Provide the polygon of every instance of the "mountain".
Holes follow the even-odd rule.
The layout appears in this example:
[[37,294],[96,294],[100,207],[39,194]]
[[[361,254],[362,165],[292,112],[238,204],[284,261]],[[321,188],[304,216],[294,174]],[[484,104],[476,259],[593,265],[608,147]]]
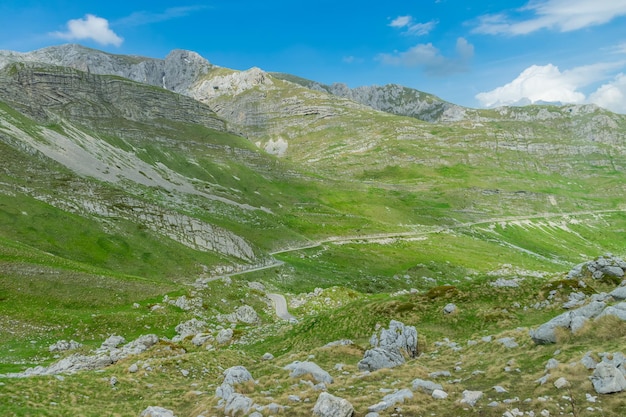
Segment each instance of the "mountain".
[[[425,93],[395,85],[350,89],[339,84],[327,86],[291,75],[267,73],[256,67],[242,72],[220,67],[192,52],[175,50],[164,59],[113,55],[75,45],[64,45],[27,53],[0,51],[0,335],[0,415],[139,415],[150,406],[165,407],[177,416],[222,415],[309,415],[318,398],[356,414],[453,415],[478,412],[482,415],[622,415],[624,390],[608,395],[605,379],[612,375],[620,389],[626,330],[622,316],[626,245],[626,117],[591,105],[534,105],[483,110],[462,108]],[[375,369],[384,360],[391,368]]]
[[351,89],[347,85],[340,83],[335,83],[331,85],[326,85],[286,74],[277,73],[272,75],[278,78],[293,82],[314,90],[322,91],[363,104],[378,110],[398,115],[412,117],[429,122],[459,121],[465,119],[469,110],[445,101],[433,95],[395,84],[391,84],[383,86],[363,86]]

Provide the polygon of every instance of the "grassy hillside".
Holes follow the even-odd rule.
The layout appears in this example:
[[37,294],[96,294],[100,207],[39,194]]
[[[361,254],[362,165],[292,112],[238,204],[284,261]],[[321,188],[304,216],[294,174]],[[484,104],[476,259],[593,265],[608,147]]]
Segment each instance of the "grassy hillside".
[[[583,406],[586,393],[592,393],[587,370],[564,365],[579,360],[586,351],[613,352],[624,347],[624,323],[604,320],[576,335],[561,334],[557,346],[534,346],[527,331],[557,315],[570,293],[584,289],[586,295],[613,290],[617,280],[575,282],[563,279],[572,266],[608,252],[626,256],[625,152],[626,118],[592,107],[534,107],[471,112],[460,122],[430,123],[386,113],[255,71],[243,75],[217,66],[197,83],[200,102],[158,88],[113,77],[42,65],[16,65],[0,74],[0,335],[0,375],[51,363],[72,353],[49,353],[48,346],[61,338],[84,343],[79,353],[88,354],[113,333],[130,340],[151,332],[163,338],[153,349],[97,372],[0,380],[0,415],[136,415],[149,405],[171,407],[178,416],[212,415],[224,368],[244,364],[259,382],[239,388],[263,406],[273,401],[288,407],[277,415],[308,415],[318,394],[310,385],[289,379],[282,367],[295,360],[313,359],[336,378],[329,391],[352,401],[359,416],[382,397],[380,389],[407,388],[413,379],[437,370],[455,370],[454,379],[443,381],[451,399],[440,403],[419,394],[402,407],[404,415],[500,415],[516,406],[522,411],[617,416],[625,395],[603,396],[590,412]],[[393,318],[417,327],[422,355],[400,368],[360,374],[356,367],[377,324],[385,327]],[[225,328],[233,329],[233,342],[195,346],[189,337],[173,342],[177,325],[193,318],[205,321],[204,331],[215,337]],[[501,401],[495,408],[464,409],[457,401],[464,389],[490,390],[497,384],[506,386],[515,402],[506,404],[504,395],[487,394]],[[565,375],[572,383],[568,401],[552,384],[538,385],[548,359],[556,355],[562,364],[553,375]],[[266,293],[284,293],[297,322],[279,320]],[[228,320],[242,305],[252,306],[260,318],[255,324]],[[510,350],[481,338],[514,337],[521,347]],[[350,337],[356,344],[324,350],[324,343]],[[499,277],[520,284],[511,288],[492,285]],[[447,303],[456,303],[460,312],[450,315],[441,313]],[[275,354],[275,361],[260,361],[265,351]],[[311,402],[288,400],[297,394]],[[140,372],[127,371],[136,362]]]

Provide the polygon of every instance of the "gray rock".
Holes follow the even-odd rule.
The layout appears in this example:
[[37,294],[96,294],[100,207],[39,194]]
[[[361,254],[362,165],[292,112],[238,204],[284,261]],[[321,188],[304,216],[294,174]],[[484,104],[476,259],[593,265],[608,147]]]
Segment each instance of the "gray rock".
[[328,348],[340,346],[345,346],[352,345],[355,343],[351,340],[347,339],[342,339],[336,341],[330,342],[323,346],[324,348]]
[[520,346],[518,344],[513,337],[505,337],[503,338],[497,339],[497,342],[503,345],[504,347],[509,348],[516,348]]
[[582,319],[589,319],[597,316],[602,312],[606,305],[606,303],[599,301],[593,301],[587,305],[572,311],[564,313],[554,318],[540,326],[536,329],[529,332],[530,336],[536,344],[543,344],[556,343],[556,334],[555,329],[558,328],[571,329],[572,320],[576,319],[578,324]]
[[274,355],[270,354],[272,353],[267,352],[262,356],[262,360],[267,361],[272,360],[274,359]]
[[588,369],[595,369],[597,365],[597,363],[593,357],[591,356],[591,352],[587,352],[580,362],[584,366]]
[[451,303],[448,303],[443,309],[444,314],[450,314],[455,313],[458,309],[458,308],[455,304]]
[[495,281],[490,283],[491,286],[499,288],[515,288],[519,287],[519,284],[517,279],[509,279],[499,278]]
[[382,411],[391,407],[398,403],[403,403],[407,399],[413,398],[413,394],[411,390],[407,389],[402,389],[398,391],[387,395],[383,397],[382,401],[372,406],[368,407],[368,411],[375,412]]
[[615,300],[626,300],[626,286],[622,286],[618,287],[609,293]]
[[172,340],[176,342],[179,342],[186,338],[186,337],[193,336],[200,333],[205,333],[207,324],[203,321],[193,318],[185,322],[179,324],[174,328],[177,334]]
[[435,399],[445,399],[449,396],[448,395],[445,391],[437,389],[435,389],[432,393],[432,397]]
[[150,406],[141,412],[140,417],[176,417],[173,412],[173,411],[157,406]]
[[113,349],[118,347],[118,346],[123,344],[127,342],[126,341],[124,337],[116,335],[112,335],[104,341],[101,345],[100,349],[107,350]]
[[419,379],[412,380],[412,389],[415,391],[421,391],[425,393],[430,395],[436,390],[443,390],[443,387],[441,385],[431,381]]
[[83,346],[83,345],[73,340],[68,341],[64,340],[60,340],[50,346],[49,347],[49,352],[59,352],[73,350],[77,349]]
[[227,328],[219,331],[216,339],[217,343],[221,345],[230,342],[233,336],[233,331],[231,328]]
[[225,405],[224,410],[224,414],[232,416],[241,415],[245,415],[249,412],[253,405],[253,400],[246,396],[238,393],[234,393],[227,399]]
[[626,302],[619,302],[621,303],[611,306],[610,306],[603,310],[597,317],[597,319],[609,315],[617,317],[621,320],[626,321]]
[[241,366],[235,366],[225,370],[223,373],[224,377],[223,383],[229,384],[230,385],[234,385],[244,383],[248,381],[252,381],[254,379],[250,373],[245,367]]
[[128,372],[130,373],[134,373],[138,372],[138,365],[136,363],[129,365]]
[[620,392],[626,390],[626,379],[622,373],[613,365],[605,362],[601,362],[597,366],[593,374],[590,378],[596,392],[600,394],[606,394]]
[[262,283],[253,281],[249,282],[248,283],[249,288],[265,293],[265,287]]
[[433,378],[446,377],[451,377],[451,373],[448,371],[434,371],[429,374],[429,377]]
[[207,341],[213,340],[213,336],[209,333],[199,333],[195,335],[194,336],[191,341],[195,346],[200,346],[204,345]]
[[472,407],[477,403],[477,401],[481,399],[484,393],[480,391],[476,391],[464,390],[462,394],[463,398],[461,399],[461,403],[466,404]]
[[560,363],[559,361],[553,358],[549,359],[545,366],[546,371],[547,370],[554,369],[558,367]]
[[320,417],[350,417],[354,415],[354,407],[345,399],[334,396],[326,392],[321,392],[313,409],[313,415]]
[[255,324],[261,321],[256,311],[249,305],[245,305],[238,308],[235,313],[237,320],[243,323],[250,324]]
[[405,360],[401,353],[396,349],[390,349],[377,347],[366,351],[362,360],[358,362],[358,369],[362,371],[373,371],[385,368],[392,368],[404,364]]
[[559,377],[554,383],[554,386],[558,389],[562,389],[569,386],[570,384],[568,380],[563,377]]
[[318,382],[322,382],[326,384],[333,384],[333,379],[330,374],[321,368],[316,364],[312,362],[307,361],[303,362],[296,361],[284,367],[284,369],[290,371],[290,377],[295,378],[304,375],[310,375]]
[[589,322],[589,319],[585,317],[577,316],[572,319],[570,325],[570,329],[572,333],[576,333],[584,327],[587,322]]
[[379,335],[375,332],[370,339],[370,343],[374,347],[393,349],[406,353],[409,357],[416,357],[418,353],[417,345],[418,339],[418,334],[414,326],[406,326],[399,321],[391,320],[388,329],[382,329]]

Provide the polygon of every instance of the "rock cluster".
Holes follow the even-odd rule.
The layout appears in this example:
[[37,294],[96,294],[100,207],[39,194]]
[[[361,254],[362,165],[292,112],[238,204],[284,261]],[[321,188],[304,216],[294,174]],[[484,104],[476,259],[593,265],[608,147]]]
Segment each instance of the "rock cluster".
[[405,363],[404,354],[412,358],[418,356],[418,350],[417,346],[418,336],[416,329],[412,326],[406,326],[399,321],[391,320],[390,324],[388,329],[382,329],[379,334],[375,332],[370,339],[370,344],[374,347],[364,353],[364,357],[358,364],[358,368],[363,371],[372,371],[385,368],[392,368]]
[[621,278],[625,276],[626,270],[626,261],[623,260],[611,254],[607,254],[597,258],[597,259],[576,265],[568,274],[567,277],[571,279],[574,278],[579,278],[588,273],[595,279],[601,279],[605,277],[610,277]]
[[215,396],[220,399],[217,406],[223,407],[225,415],[229,415],[233,416],[241,414],[245,415],[252,409],[254,404],[253,400],[246,396],[235,392],[234,386],[240,384],[253,380],[252,376],[246,368],[242,366],[236,366],[226,369],[223,374],[224,378],[222,383],[216,390]]
[[[572,308],[576,306],[580,306],[557,316],[533,330],[529,333],[534,342],[538,344],[543,344],[556,343],[556,329],[560,328],[569,330],[575,333],[579,330],[591,319],[598,319],[605,316],[614,316],[622,320],[626,321],[626,301],[621,301],[626,299],[626,281],[623,281],[621,285],[608,294],[604,293],[597,294],[587,297],[582,293],[576,292],[570,294],[569,301],[564,304],[563,308]],[[618,268],[622,271],[621,266],[614,266],[605,256],[597,260],[582,264],[575,268],[576,272],[574,273],[570,271],[570,275],[580,274],[581,268],[591,265],[595,265],[591,267],[595,271],[602,271],[603,276],[608,273],[609,269],[598,269],[600,264],[608,268]],[[617,304],[609,305],[612,300],[620,301]],[[614,258],[609,258],[616,262]]]
[[47,367],[39,366],[31,368],[19,373],[11,373],[3,376],[18,378],[43,375],[54,375],[64,373],[72,374],[79,371],[101,369],[129,356],[140,354],[160,341],[157,336],[152,334],[142,336],[131,342],[124,344],[126,342],[123,337],[115,335],[111,336],[103,342],[100,348],[96,349],[92,355],[74,354],[60,360]]

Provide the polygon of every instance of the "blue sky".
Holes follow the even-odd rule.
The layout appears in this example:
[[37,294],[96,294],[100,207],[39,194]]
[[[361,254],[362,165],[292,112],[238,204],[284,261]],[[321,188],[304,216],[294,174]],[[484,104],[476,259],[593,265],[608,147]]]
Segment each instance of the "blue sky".
[[177,2],[156,0],[122,2],[114,0],[100,2],[3,0],[0,6],[0,49],[25,52],[48,46],[72,42],[114,53],[164,58],[172,48],[194,50],[216,65],[241,70],[256,66],[268,71],[286,72],[325,83],[342,82],[351,86],[396,83],[434,94],[448,101],[471,107],[485,107],[523,102],[554,101],[581,103],[594,102],[619,113],[626,113],[626,0],[428,0],[368,2],[318,0],[314,2],[227,0]]

